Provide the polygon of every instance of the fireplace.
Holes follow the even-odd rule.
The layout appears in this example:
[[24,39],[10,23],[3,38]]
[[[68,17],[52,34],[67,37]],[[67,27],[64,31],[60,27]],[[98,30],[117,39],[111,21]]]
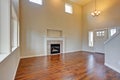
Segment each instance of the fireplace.
[[64,42],[64,38],[46,38],[46,44],[47,42],[46,47],[46,51],[47,55],[55,54],[60,53],[64,53],[64,45],[65,47]]
[[55,54],[60,53],[60,44],[51,44],[51,54]]

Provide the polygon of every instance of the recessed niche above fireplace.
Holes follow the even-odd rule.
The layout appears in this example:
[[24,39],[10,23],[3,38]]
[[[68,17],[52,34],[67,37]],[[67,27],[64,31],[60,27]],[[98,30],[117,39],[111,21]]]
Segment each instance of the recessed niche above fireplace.
[[63,34],[62,30],[59,30],[47,29],[47,37],[62,37],[63,35]]

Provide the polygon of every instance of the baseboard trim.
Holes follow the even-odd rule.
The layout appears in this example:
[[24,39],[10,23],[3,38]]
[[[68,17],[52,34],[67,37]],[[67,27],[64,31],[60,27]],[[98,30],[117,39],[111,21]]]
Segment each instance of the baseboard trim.
[[[53,55],[57,55],[55,54],[41,54],[39,55],[35,55],[25,56],[21,56],[20,59],[28,58],[37,57],[44,56]],[[61,53],[62,54],[66,54],[76,52],[81,52],[79,51],[73,51],[69,52]]]
[[116,68],[109,65],[110,64],[105,63],[104,65],[110,68],[119,73],[120,73],[120,70],[116,69]]
[[81,50],[81,51],[91,53],[96,53],[93,51],[85,50]]
[[44,56],[48,56],[45,54],[41,54],[39,55],[35,55],[25,56],[21,56],[20,59],[26,58],[37,57]]
[[[40,54],[40,55],[21,56],[20,59],[23,59],[23,58],[40,57],[40,56],[54,55],[54,54]],[[88,52],[88,53],[96,53],[96,54],[102,54],[102,53],[98,53],[98,52],[92,52],[92,51],[83,51],[83,50],[78,50],[78,51],[66,51],[65,53],[62,53],[62,54],[69,54],[69,53],[73,53],[73,52],[80,52],[80,51],[83,51],[83,52]],[[55,54],[56,55],[56,54]],[[104,54],[103,55],[104,55]]]
[[63,54],[67,54],[76,52],[80,52],[82,50],[78,50],[76,51],[67,51]]
[[93,53],[105,55],[105,53],[99,52],[95,52]]
[[20,61],[20,56],[19,59],[17,62],[18,63],[16,68],[14,72],[14,77],[13,78],[14,80],[17,72],[17,71]]

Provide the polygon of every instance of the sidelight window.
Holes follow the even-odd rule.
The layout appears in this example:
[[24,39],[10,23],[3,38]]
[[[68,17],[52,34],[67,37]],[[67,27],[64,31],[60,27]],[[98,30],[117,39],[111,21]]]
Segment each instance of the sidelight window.
[[93,39],[94,33],[93,35],[93,31],[89,31],[88,35],[89,33],[88,37],[89,45],[89,47],[93,47],[93,43],[94,43]]

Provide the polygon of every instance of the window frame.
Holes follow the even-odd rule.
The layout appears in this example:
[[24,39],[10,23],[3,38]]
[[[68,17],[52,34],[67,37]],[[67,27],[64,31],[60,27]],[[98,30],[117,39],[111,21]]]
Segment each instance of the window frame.
[[[109,37],[111,37],[117,33],[117,28],[115,26],[114,28],[110,28],[109,31]],[[111,33],[113,29],[114,31],[115,29],[115,33],[113,30],[113,33]]]
[[43,0],[38,0],[40,1],[36,0],[29,0],[29,2],[41,5],[43,5]]
[[73,8],[72,4],[66,3],[65,4],[65,13],[72,14],[73,14]]
[[[16,49],[20,46],[18,46],[13,50],[12,51],[11,43],[12,39],[11,41],[11,21],[12,9],[12,5],[13,5],[10,0],[5,0],[7,1],[1,0],[0,1],[0,63],[7,57]],[[17,22],[19,23],[18,18],[16,15],[17,19]],[[17,37],[19,37],[18,33],[17,32]],[[18,25],[20,24],[18,24],[16,24]]]
[[[90,47],[94,47],[94,31],[89,31],[88,34],[88,46]],[[91,37],[90,38],[90,36],[91,36]]]
[[[12,4],[11,9],[11,27],[10,25],[11,30],[10,28],[11,34],[10,36],[11,40],[11,51],[14,51],[18,46],[19,48],[19,25],[17,15],[13,6]],[[15,22],[15,23],[14,24],[14,22]]]
[[105,35],[105,31],[103,30],[98,30],[100,31],[96,31],[96,36],[99,37],[104,37]]

